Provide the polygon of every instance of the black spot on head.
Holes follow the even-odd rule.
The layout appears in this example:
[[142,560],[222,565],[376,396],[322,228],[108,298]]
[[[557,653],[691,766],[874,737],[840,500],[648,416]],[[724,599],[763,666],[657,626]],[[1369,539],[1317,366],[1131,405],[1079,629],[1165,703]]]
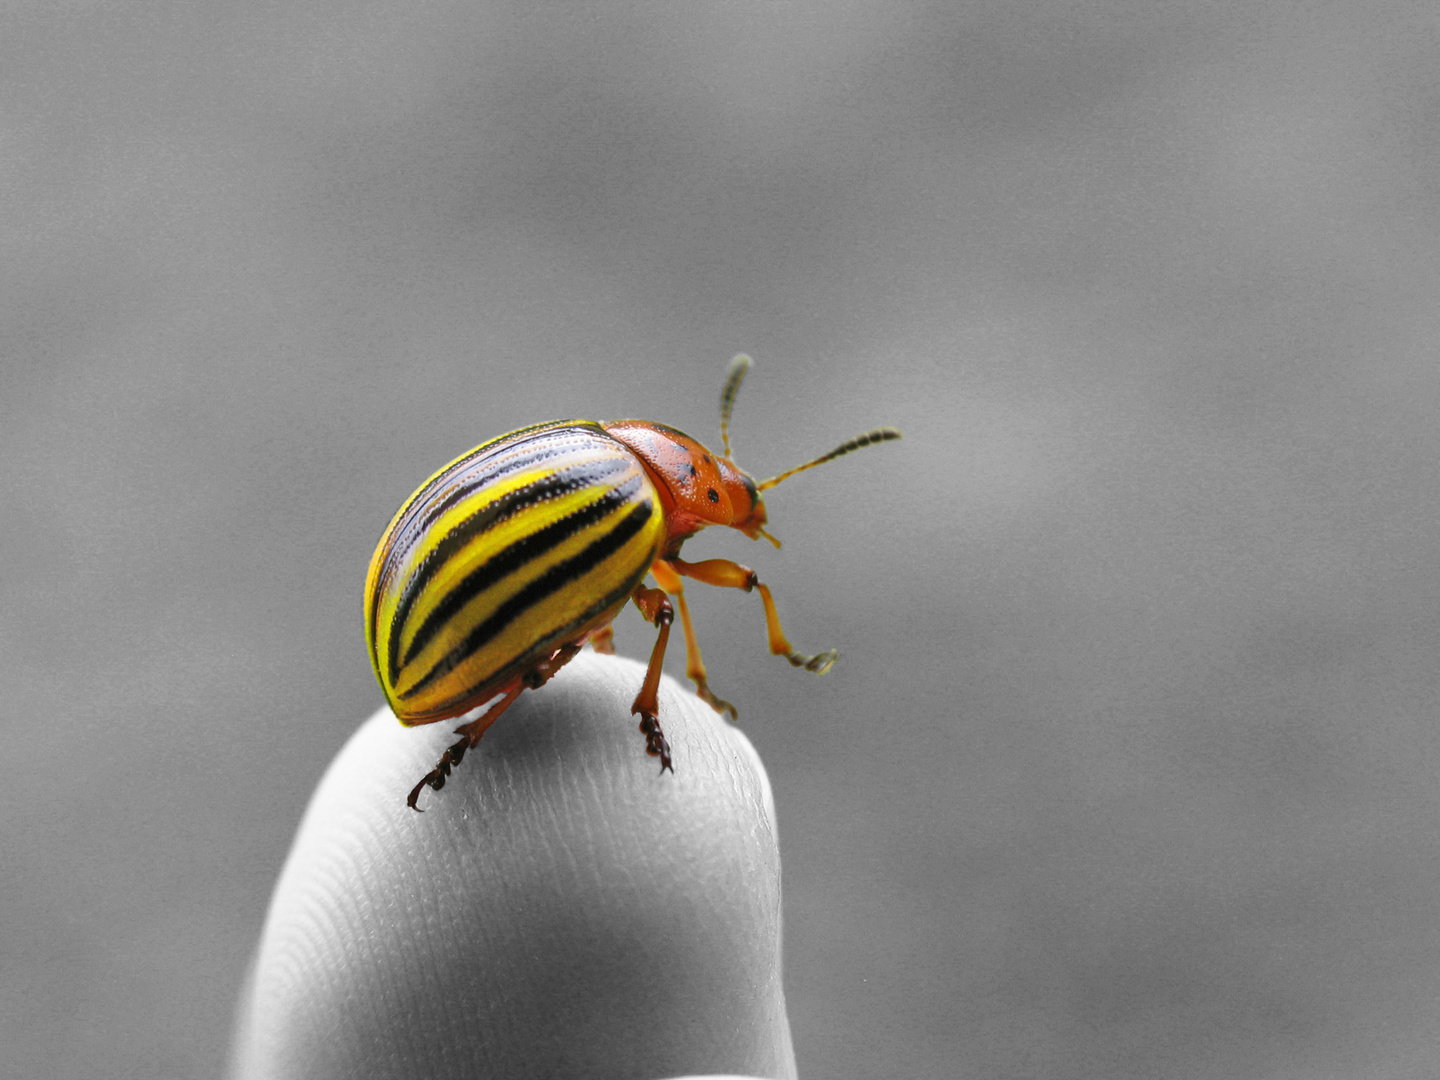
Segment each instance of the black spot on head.
[[688,462],[687,467],[689,471],[690,477],[694,477],[698,475],[698,471],[692,462]]
[[709,500],[713,503],[719,502],[719,495],[715,488],[709,488],[707,493]]
[[707,455],[703,455],[703,459],[706,464],[713,464],[713,460],[710,455],[706,454]]

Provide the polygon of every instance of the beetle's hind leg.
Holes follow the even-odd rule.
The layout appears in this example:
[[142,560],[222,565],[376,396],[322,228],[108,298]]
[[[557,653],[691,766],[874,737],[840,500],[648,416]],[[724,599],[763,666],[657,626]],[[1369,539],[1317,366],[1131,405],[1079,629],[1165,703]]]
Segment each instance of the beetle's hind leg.
[[414,787],[407,797],[407,804],[413,811],[422,812],[417,804],[420,793],[427,786],[437,791],[442,789],[452,769],[460,764],[467,750],[474,748],[488,729],[520,695],[525,689],[539,689],[581,650],[579,645],[567,645],[537,665],[508,690],[500,700],[479,717],[454,729],[462,738],[443,753],[435,768]]
[[674,772],[670,756],[670,747],[658,722],[658,689],[665,651],[673,618],[673,610],[664,591],[642,585],[637,585],[632,595],[633,601],[644,617],[660,630],[648,665],[642,687],[632,706],[632,715],[638,713],[641,717],[639,728],[647,739],[646,753],[660,758],[662,774],[666,769]]
[[484,733],[519,696],[527,688],[525,682],[520,682],[505,693],[501,699],[478,718],[454,729],[462,738],[443,753],[436,765],[412,790],[407,797],[407,804],[410,809],[422,812],[417,803],[421,791],[427,786],[438,792],[443,787],[452,769],[460,764],[467,750],[474,748],[479,742]]

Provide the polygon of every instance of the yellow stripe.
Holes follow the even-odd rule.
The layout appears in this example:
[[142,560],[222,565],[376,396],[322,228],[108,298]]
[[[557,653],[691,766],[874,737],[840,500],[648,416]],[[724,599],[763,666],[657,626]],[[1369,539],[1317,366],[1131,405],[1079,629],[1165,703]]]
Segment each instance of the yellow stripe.
[[[664,534],[663,517],[657,506],[649,525],[612,556],[539,603],[530,606],[491,641],[443,677],[428,685],[423,693],[406,701],[406,708],[420,715],[464,699],[480,685],[518,674],[546,654],[565,642],[548,639],[553,628],[570,626],[586,615],[598,599],[630,584],[637,565],[647,568]],[[474,613],[468,608],[453,623],[469,630],[494,608],[487,604],[483,613]],[[628,602],[629,588],[608,609],[592,619],[592,623],[608,621]],[[404,674],[426,672],[435,653],[429,646]],[[581,532],[584,541],[568,552],[572,554],[596,538],[592,529]],[[506,580],[505,596],[513,595],[525,582]],[[611,526],[633,508],[628,505],[605,522]],[[546,560],[548,567],[564,557],[558,554],[554,561]],[[530,657],[517,666],[517,658]]]
[[[652,483],[634,455],[589,421],[563,421],[522,430],[489,442],[436,472],[397,513],[379,544],[367,578],[366,629],[377,679],[401,722],[416,723],[457,715],[475,706],[559,647],[614,616],[647,570],[665,538],[664,512]],[[575,491],[554,480],[575,469],[590,482]],[[512,473],[504,472],[539,450],[549,455]],[[620,470],[589,477],[585,468],[609,465]],[[441,505],[463,492],[464,497],[428,521]],[[631,517],[648,499],[649,510],[641,520]],[[533,546],[522,542],[549,529]],[[387,676],[393,665],[398,668],[393,685]],[[534,500],[525,489],[539,485]],[[593,516],[604,501],[604,517]]]
[[[411,610],[401,641],[401,654],[405,655],[416,632],[443,597],[467,575],[485,560],[484,552],[500,551],[546,525],[593,502],[604,494],[604,489],[586,488],[537,506],[532,506],[475,537],[439,570],[429,584],[425,594]],[[498,497],[544,476],[543,470],[525,474],[514,482],[487,487],[441,517],[425,543],[416,545],[402,571],[396,575],[397,584],[405,582],[433,548],[434,542],[466,519],[495,501]],[[385,600],[382,608],[387,637],[395,631],[392,622],[402,589],[397,587]]]
[[[401,684],[395,688],[397,693],[425,673],[471,630],[494,612],[498,606],[555,565],[578,553],[615,524],[616,513],[628,512],[632,505],[627,501],[598,524],[584,528],[538,558],[531,559],[467,603],[401,672]],[[495,553],[607,495],[609,488],[591,487],[532,508],[476,538],[434,578],[425,598],[412,609],[402,640],[401,654],[405,655],[417,629],[445,596],[484,561],[486,552]]]
[[423,498],[425,503],[436,501],[437,495],[430,489],[453,469],[497,449],[505,443],[521,441],[548,428],[558,429],[575,427],[600,429],[594,421],[575,419],[546,422],[528,426],[487,441],[451,461],[431,475],[397,510],[381,537],[368,567],[365,591],[365,623],[366,637],[371,646],[371,663],[378,680],[388,696],[390,689],[379,661],[385,650],[375,647],[388,633],[388,625],[379,616],[376,603],[377,590],[384,588],[386,594],[381,601],[392,600],[394,573],[388,575],[389,580],[382,583],[380,578],[388,556],[392,550],[398,528],[410,512]]

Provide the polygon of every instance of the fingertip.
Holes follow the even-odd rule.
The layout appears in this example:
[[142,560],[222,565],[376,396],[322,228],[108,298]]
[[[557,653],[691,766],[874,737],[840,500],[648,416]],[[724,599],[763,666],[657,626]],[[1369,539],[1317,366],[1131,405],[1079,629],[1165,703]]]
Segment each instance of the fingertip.
[[237,1051],[237,1077],[528,1074],[627,1061],[639,1076],[730,1068],[770,1075],[794,1073],[780,974],[780,870],[769,781],[750,741],[669,679],[662,681],[661,715],[676,770],[657,775],[628,709],[644,669],[630,661],[583,653],[545,689],[523,695],[440,790],[421,793],[422,816],[405,807],[405,793],[452,739],[449,724],[404,730],[386,710],[369,719],[342,750],[318,787],[272,901]]

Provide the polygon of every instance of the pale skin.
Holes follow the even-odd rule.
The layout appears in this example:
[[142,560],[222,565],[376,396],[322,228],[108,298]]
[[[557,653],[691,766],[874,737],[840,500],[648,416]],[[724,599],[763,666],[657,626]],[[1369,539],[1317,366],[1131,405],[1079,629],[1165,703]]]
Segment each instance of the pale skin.
[[452,723],[405,730],[386,709],[366,722],[332,765],[313,798],[278,886],[241,1006],[232,1071],[234,1079],[366,1077],[376,1080],[485,1076],[673,1077],[727,1074],[793,1078],[795,1065],[781,979],[780,868],[773,801],[764,768],[744,734],[687,688],[666,677],[657,683],[657,700],[675,771],[660,773],[630,712],[646,668],[585,650],[542,689],[519,697],[440,792],[428,792],[423,816],[405,808],[404,794],[452,736]]

